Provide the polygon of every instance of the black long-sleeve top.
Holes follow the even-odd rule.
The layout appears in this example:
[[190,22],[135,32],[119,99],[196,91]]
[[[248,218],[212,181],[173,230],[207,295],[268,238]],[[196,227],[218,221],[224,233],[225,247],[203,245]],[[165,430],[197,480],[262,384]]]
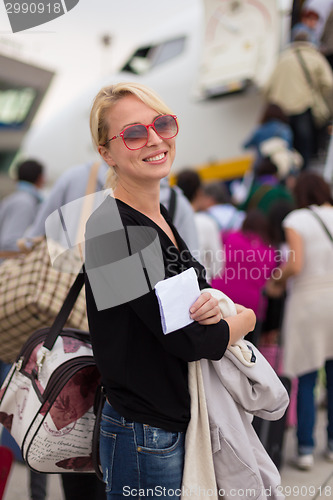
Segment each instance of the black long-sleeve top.
[[[187,362],[204,358],[218,360],[223,356],[229,340],[229,326],[224,320],[214,325],[204,326],[195,321],[185,327],[165,335],[163,334],[158,303],[154,290],[128,302],[101,310],[97,309],[89,277],[89,267],[95,267],[105,259],[106,247],[112,245],[112,235],[93,238],[96,233],[96,226],[107,227],[111,214],[111,204],[116,201],[109,196],[89,219],[86,229],[86,294],[88,319],[94,353],[102,378],[108,399],[115,410],[127,419],[157,427],[174,432],[185,431],[190,418],[190,398],[188,388],[188,377]],[[165,208],[161,205],[161,211],[171,228],[177,241],[178,250],[162,229],[146,216],[119,200],[116,200],[122,223],[125,229],[130,226],[147,226],[157,231],[162,250],[165,279],[192,267],[196,270],[200,289],[210,287],[205,279],[204,269],[192,256],[171,221]]]

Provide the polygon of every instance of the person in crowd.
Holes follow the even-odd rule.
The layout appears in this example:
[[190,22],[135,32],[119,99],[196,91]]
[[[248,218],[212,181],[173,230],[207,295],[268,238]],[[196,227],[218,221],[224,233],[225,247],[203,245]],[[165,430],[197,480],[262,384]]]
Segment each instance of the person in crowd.
[[[19,164],[16,169],[17,181],[16,191],[3,199],[0,205],[0,251],[19,251],[17,244],[17,240],[21,238],[27,229],[33,222],[42,199],[41,190],[44,184],[45,178],[45,169],[44,165],[33,159],[27,159]],[[37,473],[30,470],[30,480],[29,484],[30,496],[32,500],[45,500],[46,494],[47,475]],[[0,383],[2,384],[9,370],[11,365],[4,363],[0,360]]]
[[18,251],[17,242],[33,222],[39,207],[40,202],[42,201],[41,190],[44,184],[44,165],[32,159],[21,162],[17,168],[17,184],[16,191],[3,199],[0,205],[0,249],[3,251]]
[[245,217],[245,213],[237,208],[232,202],[227,186],[222,182],[219,181],[206,184],[203,185],[202,202],[201,200],[202,209],[206,210],[209,215],[214,218],[217,223],[222,234],[222,239],[230,231],[235,230],[240,228]]
[[255,165],[264,157],[261,147],[263,143],[273,138],[279,138],[285,141],[286,147],[291,150],[293,147],[293,133],[287,117],[279,105],[268,103],[265,108],[260,120],[259,125],[252,134],[243,144],[243,148],[255,148],[256,154]]
[[333,71],[333,4],[331,10],[324,26],[323,32],[320,41],[320,50],[327,60]]
[[319,19],[319,15],[317,11],[310,9],[303,8],[301,12],[301,17],[300,22],[296,23],[293,27],[291,31],[291,41],[295,41],[299,33],[305,32],[308,37],[308,41],[317,47],[318,47],[319,43],[318,35],[316,29]]
[[281,200],[293,201],[292,195],[285,185],[282,184],[280,180],[277,166],[268,158],[263,158],[257,168],[256,176],[251,186],[246,199],[240,206],[240,209],[247,211],[257,208],[266,215],[275,203]]
[[315,30],[318,39],[320,40],[322,34],[324,29],[325,24],[330,12],[333,8],[333,0],[304,0],[303,3],[302,9],[314,10],[318,13],[319,17],[318,21],[316,25]]
[[266,282],[270,277],[273,270],[277,266],[275,250],[269,239],[269,230],[267,217],[260,211],[255,209],[248,212],[240,230],[228,233],[224,240],[225,265],[221,276],[215,277],[212,281],[212,287],[220,290],[228,295],[232,300],[245,306],[251,309],[255,312],[257,319],[257,323],[255,331],[248,334],[247,338],[257,344],[257,335],[260,330],[260,325],[265,317],[267,303],[262,293]]
[[[87,163],[76,165],[63,173],[55,183],[47,196],[41,205],[35,218],[34,222],[26,233],[26,237],[35,237],[45,235],[45,221],[50,214],[69,203],[84,196],[85,196],[88,181],[93,162],[87,162]],[[104,485],[92,474],[77,473],[79,474],[62,474],[62,484],[66,500],[80,500],[84,497],[87,500],[103,500],[105,497]],[[197,236],[193,211],[188,201],[180,191],[176,189],[175,197],[174,222],[192,250],[196,252],[198,248]],[[109,167],[104,161],[99,161],[95,189],[97,191],[102,191],[105,187],[106,180]],[[162,179],[160,188],[161,196],[161,202],[168,207],[170,202],[170,187],[167,179]],[[77,227],[80,220],[80,213],[77,216],[77,223],[73,225]]]
[[268,103],[266,107],[259,126],[248,140],[242,146],[246,148],[255,148],[256,155],[250,172],[247,173],[243,180],[243,185],[249,184],[249,177],[254,180],[256,176],[258,166],[263,158],[267,157],[271,159],[278,169],[278,174],[280,178],[286,177],[289,173],[298,171],[303,164],[303,160],[301,156],[293,147],[293,133],[288,119],[280,107],[275,104]]
[[176,177],[176,183],[182,190],[194,209],[195,215],[195,220],[199,241],[199,256],[198,260],[202,263],[206,270],[206,280],[210,283],[213,276],[218,275],[222,269],[223,265],[223,247],[218,224],[203,208],[205,204],[205,195],[200,176],[197,172],[191,169],[183,169]]
[[174,302],[171,306],[162,301],[161,310],[154,288],[133,300],[111,307],[94,298],[101,283],[107,283],[107,288],[123,285],[124,294],[130,293],[136,284],[134,277],[126,283],[117,283],[105,274],[114,244],[114,232],[97,234],[110,226],[117,212],[128,235],[135,233],[129,229],[136,225],[140,234],[157,234],[163,257],[161,273],[165,278],[161,283],[168,288],[173,285],[167,278],[181,279],[180,272],[193,268],[196,272],[199,288],[205,288],[209,285],[204,278],[204,269],[191,255],[160,201],[160,180],[169,174],[175,155],[176,138],[179,126],[177,118],[152,90],[137,83],[126,82],[105,87],[95,96],[90,117],[90,126],[94,144],[109,167],[108,185],[113,188],[114,199],[110,195],[88,220],[86,228],[86,290],[87,312],[95,358],[102,376],[106,397],[101,424],[100,455],[108,499],[124,497],[124,486],[145,492],[158,486],[166,489],[166,498],[172,498],[181,487],[184,458],[184,436],[190,417],[190,404],[187,371],[187,362],[203,358],[220,359],[228,345],[254,328],[255,317],[253,311],[237,305],[238,315],[221,319],[218,303],[209,293],[202,293],[189,309],[190,323],[164,335],[161,314],[165,317],[182,305]]
[[313,85],[329,104],[333,88],[333,73],[325,57],[308,40],[306,32],[299,32],[295,39],[282,53],[265,88],[264,93],[267,100],[280,106],[288,117],[294,136],[294,148],[303,156],[303,170],[309,166],[311,158],[317,153],[319,146],[319,138],[323,131],[316,127],[314,121],[311,110],[313,103],[313,89],[309,83],[303,68],[305,66],[310,74]]
[[332,303],[333,281],[333,208],[330,187],[320,175],[310,172],[304,172],[298,177],[294,191],[295,200],[298,208],[289,213],[283,222],[287,242],[289,249],[287,262],[274,272],[272,277],[267,284],[267,293],[272,296],[280,296],[287,286],[287,296],[282,327],[284,343],[284,371],[288,377],[298,377],[297,416],[297,455],[295,463],[300,469],[308,470],[312,468],[314,461],[313,453],[315,446],[314,432],[316,407],[314,397],[314,389],[319,369],[325,366],[327,387],[327,411],[328,417],[326,458],[333,462],[333,345],[332,328],[333,316]]

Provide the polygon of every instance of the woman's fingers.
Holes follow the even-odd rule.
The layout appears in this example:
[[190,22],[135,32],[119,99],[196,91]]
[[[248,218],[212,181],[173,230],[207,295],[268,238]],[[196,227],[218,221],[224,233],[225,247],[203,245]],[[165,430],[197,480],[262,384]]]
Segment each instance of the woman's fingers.
[[222,318],[222,315],[220,311],[219,311],[216,316],[212,316],[212,317],[202,320],[198,321],[199,324],[204,325],[210,325],[218,323]]
[[202,324],[213,324],[218,322],[221,318],[221,312],[219,307],[218,302],[209,292],[203,292],[190,309],[190,315],[193,320],[197,321]]

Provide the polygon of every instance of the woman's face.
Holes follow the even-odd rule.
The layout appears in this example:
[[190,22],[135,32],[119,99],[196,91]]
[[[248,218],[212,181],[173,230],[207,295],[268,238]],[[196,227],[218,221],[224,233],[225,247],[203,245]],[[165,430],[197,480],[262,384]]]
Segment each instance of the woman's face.
[[[108,165],[114,167],[117,173],[119,181],[126,180],[131,183],[145,183],[153,181],[158,181],[169,174],[175,155],[175,138],[169,139],[163,139],[157,135],[153,128],[149,127],[148,143],[142,149],[134,150],[129,150],[125,145],[121,137],[115,139],[109,142],[107,147],[100,146],[99,151],[102,156]],[[132,95],[127,95],[119,100],[110,110],[107,119],[109,123],[109,128],[108,139],[122,132],[127,126],[135,124],[150,125],[159,114],[136,97]]]

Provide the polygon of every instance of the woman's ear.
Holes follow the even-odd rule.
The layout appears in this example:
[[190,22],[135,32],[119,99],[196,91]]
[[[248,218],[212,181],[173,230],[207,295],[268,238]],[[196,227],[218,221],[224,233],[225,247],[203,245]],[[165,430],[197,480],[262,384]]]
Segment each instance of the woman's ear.
[[104,146],[99,146],[98,149],[99,154],[100,154],[105,162],[111,167],[115,166],[115,162],[114,162],[109,149]]

